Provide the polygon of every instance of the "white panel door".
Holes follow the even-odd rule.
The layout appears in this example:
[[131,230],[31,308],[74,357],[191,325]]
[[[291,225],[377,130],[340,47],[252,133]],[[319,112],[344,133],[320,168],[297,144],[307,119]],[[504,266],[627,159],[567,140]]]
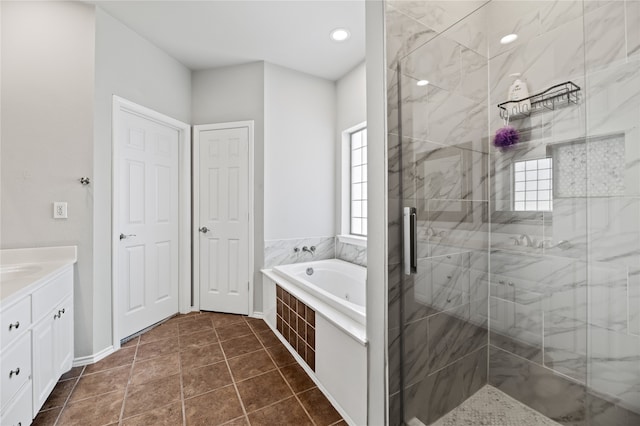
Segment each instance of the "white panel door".
[[247,126],[237,128],[214,130],[203,130],[199,132],[200,148],[199,152],[200,242],[200,307],[204,310],[242,314],[248,314],[249,262],[249,214],[249,130]]
[[179,308],[178,290],[179,240],[179,132],[172,127],[124,110],[117,126],[116,142],[118,146],[118,187],[114,190],[118,200],[118,229],[113,229],[117,236],[118,252],[119,338],[124,338],[178,312]]

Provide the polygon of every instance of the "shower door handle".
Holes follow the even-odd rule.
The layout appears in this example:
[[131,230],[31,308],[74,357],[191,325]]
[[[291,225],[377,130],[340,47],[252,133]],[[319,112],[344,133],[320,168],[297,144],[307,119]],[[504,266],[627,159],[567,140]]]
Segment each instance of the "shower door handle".
[[403,212],[403,263],[405,275],[409,275],[412,273],[416,273],[417,269],[417,215],[416,208],[412,207],[404,207]]

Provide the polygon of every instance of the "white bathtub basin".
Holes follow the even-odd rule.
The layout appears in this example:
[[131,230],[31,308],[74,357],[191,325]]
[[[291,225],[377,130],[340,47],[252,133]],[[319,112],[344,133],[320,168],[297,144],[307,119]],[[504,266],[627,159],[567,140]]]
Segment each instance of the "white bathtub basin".
[[[352,318],[362,325],[366,324],[366,268],[336,259],[278,266],[273,268],[274,272],[305,291],[323,301],[339,311]],[[310,267],[314,271],[310,274],[306,273]]]

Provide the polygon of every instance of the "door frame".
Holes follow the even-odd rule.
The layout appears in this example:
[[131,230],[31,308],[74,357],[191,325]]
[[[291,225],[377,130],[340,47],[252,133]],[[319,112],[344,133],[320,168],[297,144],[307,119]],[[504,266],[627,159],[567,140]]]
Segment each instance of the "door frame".
[[191,225],[191,130],[190,125],[113,94],[112,113],[112,189],[111,193],[112,201],[112,227],[111,231],[112,237],[111,257],[112,269],[112,334],[114,351],[120,349],[119,324],[120,295],[119,286],[119,239],[117,233],[119,226],[119,213],[118,184],[120,175],[119,164],[120,150],[116,139],[118,130],[118,126],[121,122],[123,113],[129,113],[169,127],[179,132],[179,150],[178,168],[179,178],[178,189],[179,206],[178,225],[179,238],[178,247],[178,278],[179,282],[178,301],[178,308],[180,313],[187,313],[191,311],[191,235],[190,231]]
[[199,199],[200,187],[199,183],[200,171],[199,165],[200,155],[200,131],[248,128],[248,184],[249,188],[248,213],[248,256],[249,267],[248,316],[254,316],[254,193],[254,120],[243,121],[219,123],[193,126],[193,225],[192,229],[193,249],[193,285],[194,308],[200,309],[200,276],[199,272],[200,262],[199,227],[200,218],[199,211],[200,206]]

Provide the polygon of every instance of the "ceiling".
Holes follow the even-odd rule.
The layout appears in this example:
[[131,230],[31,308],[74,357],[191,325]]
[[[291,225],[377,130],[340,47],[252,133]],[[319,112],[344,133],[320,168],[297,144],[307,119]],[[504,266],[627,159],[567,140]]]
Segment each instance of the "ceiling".
[[[251,1],[236,0],[232,1],[94,1],[94,3],[192,70],[196,70],[240,64],[255,61],[265,61],[331,80],[337,80],[365,59],[365,0],[275,1],[271,0]],[[345,42],[337,43],[329,38],[331,30],[340,27],[348,28],[352,37]]]

